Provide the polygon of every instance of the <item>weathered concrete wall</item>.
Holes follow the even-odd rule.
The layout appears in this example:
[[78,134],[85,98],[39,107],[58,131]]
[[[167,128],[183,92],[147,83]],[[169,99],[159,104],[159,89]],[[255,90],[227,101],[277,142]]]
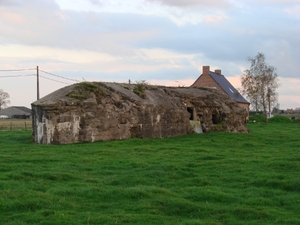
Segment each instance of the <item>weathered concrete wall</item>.
[[[193,131],[193,127],[190,122],[191,117],[200,124],[201,123],[203,131],[222,130],[233,132],[247,132],[245,124],[246,112],[227,96],[215,90],[194,88],[179,88],[148,86],[149,85],[134,85],[110,83],[82,83],[70,86],[59,90],[33,103],[32,102],[33,116],[33,133],[35,142],[43,144],[63,144],[81,142],[90,142],[104,140],[123,139],[133,137],[147,138],[166,137],[184,135]],[[193,109],[192,115],[188,109]]]

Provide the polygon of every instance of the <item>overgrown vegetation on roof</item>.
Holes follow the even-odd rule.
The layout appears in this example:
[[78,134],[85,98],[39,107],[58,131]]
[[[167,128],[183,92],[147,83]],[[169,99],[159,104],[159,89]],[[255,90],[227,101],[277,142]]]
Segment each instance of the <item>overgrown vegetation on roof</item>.
[[88,82],[80,82],[82,83],[75,84],[75,86],[73,90],[69,93],[67,95],[68,97],[77,99],[81,100],[85,100],[88,99],[91,93],[99,94],[100,91],[102,95],[103,93],[104,95],[103,91],[101,91],[99,87],[96,83]]
[[145,90],[147,89],[148,85],[148,83],[144,80],[140,81],[137,81],[134,88],[133,87],[133,92],[139,96],[144,99],[146,98]]

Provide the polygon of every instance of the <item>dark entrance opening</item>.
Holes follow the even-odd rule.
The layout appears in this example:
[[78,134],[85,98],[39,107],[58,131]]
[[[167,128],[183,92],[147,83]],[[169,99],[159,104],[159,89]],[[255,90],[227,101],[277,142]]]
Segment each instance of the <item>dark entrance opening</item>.
[[194,108],[188,107],[187,106],[187,110],[190,114],[190,120],[194,120]]
[[216,114],[212,114],[212,120],[213,124],[218,124],[220,122],[219,118]]

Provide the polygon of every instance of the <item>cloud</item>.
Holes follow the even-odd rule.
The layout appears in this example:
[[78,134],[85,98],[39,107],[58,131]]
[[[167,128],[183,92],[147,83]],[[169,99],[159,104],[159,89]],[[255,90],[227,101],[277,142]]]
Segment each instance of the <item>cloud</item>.
[[[113,13],[117,13],[136,14],[164,18],[170,20],[176,24],[176,25],[181,26],[187,23],[197,24],[201,22],[206,15],[218,15],[225,9],[227,10],[232,7],[226,0],[220,1],[196,1],[192,0],[188,1],[171,1],[149,0],[133,0],[129,2],[126,2],[118,0],[107,1],[101,0],[91,0],[87,2],[91,4],[89,6],[80,2],[84,11],[106,12]],[[62,5],[63,8],[68,7],[73,10],[76,8],[72,6],[70,0],[64,0],[70,3]]]
[[280,77],[279,80],[281,85],[280,86],[278,89],[279,97],[280,108],[282,109],[291,108],[291,106],[293,106],[292,108],[300,107],[300,92],[299,94],[300,79],[290,78],[286,78]]
[[57,48],[80,49],[86,50],[101,51],[109,54],[122,55],[135,54],[130,48],[130,43],[134,43],[144,39],[150,39],[157,34],[156,27],[157,22],[155,18],[149,19],[149,17],[139,15],[127,14],[104,13],[84,12],[75,12],[61,11],[58,7],[46,8],[48,7],[40,8],[36,13],[32,13],[34,6],[26,4],[19,9],[0,9],[0,20],[4,22],[0,24],[0,35],[2,44],[24,44],[34,46],[45,46]]
[[209,15],[205,16],[205,17],[203,21],[206,23],[211,24],[218,24],[225,21],[227,18],[228,20],[228,16],[222,15]]
[[24,3],[25,2],[20,3],[11,7],[0,7],[0,20],[4,22],[0,24],[0,35],[2,39],[9,43],[39,44],[45,40],[49,40],[49,38],[55,36],[53,31],[59,32],[64,28],[61,24],[61,14],[58,9],[58,6],[54,2],[50,1],[43,0],[39,1],[35,0],[36,1],[30,1],[30,4]]
[[295,3],[300,3],[300,0],[254,0],[257,2],[264,3],[262,2],[271,3],[277,3],[288,4],[286,3],[290,4]]
[[14,6],[18,5],[18,2],[20,1],[16,0],[0,0],[0,6]]
[[[293,34],[296,30],[291,26],[286,26],[288,21],[277,18],[279,14],[269,16],[272,22],[262,21],[261,18],[266,16],[264,10],[256,10],[256,17],[249,21],[249,15],[238,11],[235,16],[217,15],[210,15],[204,16],[203,23],[195,24],[186,24],[179,27],[166,18],[128,13],[110,13],[89,11],[83,12],[61,10],[56,4],[47,1],[47,5],[40,5],[37,15],[31,12],[36,9],[35,3],[22,5],[16,9],[0,9],[0,19],[5,22],[0,25],[0,44],[22,44],[32,46],[43,46],[54,49],[58,52],[66,51],[60,55],[69,54],[80,59],[83,54],[79,52],[90,52],[91,58],[85,57],[92,62],[96,51],[111,58],[120,58],[118,65],[122,64],[121,60],[127,63],[131,61],[138,65],[140,60],[144,60],[139,53],[139,49],[166,49],[171,52],[186,55],[193,55],[196,59],[199,55],[202,57],[220,64],[230,63],[234,61],[245,64],[245,57],[254,56],[259,52],[270,52],[271,64],[275,66],[283,76],[297,76],[298,64],[294,61],[297,61],[297,40]],[[282,62],[282,57],[286,58],[292,72],[287,74],[283,72],[285,68]],[[134,66],[130,63],[133,68],[143,68],[139,66]],[[62,60],[71,62],[68,57]],[[284,28],[284,32],[277,31]]]
[[229,1],[225,0],[211,0],[209,1],[205,0],[144,0],[150,2],[155,2],[170,6],[181,7],[193,7],[198,6],[202,7],[215,8],[227,8],[231,7],[231,3]]
[[102,3],[98,0],[88,0],[94,5],[100,5],[101,7]]
[[300,5],[298,5],[293,7],[287,8],[286,7],[284,11],[290,15],[298,19],[300,19]]
[[164,86],[168,86],[183,87],[190,87],[195,81],[196,80],[189,78],[191,79],[186,79],[170,80],[154,80],[156,79],[149,80],[149,83],[152,85],[161,85],[163,82]]
[[[243,1],[243,3],[235,1],[208,1],[134,0],[127,2],[116,0],[77,0],[75,5],[73,0],[56,1],[52,0],[36,0],[26,1],[12,0],[8,1],[0,0],[0,69],[13,68],[31,68],[39,65],[42,69],[60,75],[74,78],[90,80],[125,82],[129,79],[153,81],[157,84],[174,84],[180,82],[185,85],[191,80],[195,80],[201,74],[203,65],[210,65],[212,70],[220,68],[227,77],[237,77],[241,75],[243,70],[251,66],[244,60],[248,57],[253,57],[259,52],[263,52],[269,64],[276,67],[280,78],[293,78],[298,80],[299,63],[299,22],[296,17],[298,8],[293,5],[295,1],[286,4],[280,3],[268,4],[272,1]],[[53,81],[53,90],[51,81],[43,80],[47,92],[54,91],[57,86]],[[291,85],[291,90],[285,89],[279,91],[292,95],[299,88]],[[9,93],[16,91],[9,81],[1,81],[1,85],[11,86]],[[26,93],[28,88],[24,88],[22,93]],[[286,79],[282,82],[289,84]]]

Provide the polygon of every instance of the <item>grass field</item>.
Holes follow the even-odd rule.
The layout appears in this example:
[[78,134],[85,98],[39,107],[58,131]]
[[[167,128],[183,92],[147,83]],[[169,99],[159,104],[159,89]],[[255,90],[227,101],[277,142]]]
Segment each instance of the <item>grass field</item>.
[[67,145],[39,145],[31,143],[31,131],[0,131],[0,224],[10,225],[15,224],[33,225],[38,224],[87,224],[182,224],[186,225],[199,224],[221,225],[248,224],[277,224],[300,225],[300,123],[272,123],[266,124],[258,123],[249,124],[250,134],[215,132],[199,135],[193,134],[181,137],[161,139],[132,139],[116,141]]
[[296,120],[300,120],[300,113],[296,113],[298,114],[274,114],[278,116],[283,116],[288,118],[292,118]]

